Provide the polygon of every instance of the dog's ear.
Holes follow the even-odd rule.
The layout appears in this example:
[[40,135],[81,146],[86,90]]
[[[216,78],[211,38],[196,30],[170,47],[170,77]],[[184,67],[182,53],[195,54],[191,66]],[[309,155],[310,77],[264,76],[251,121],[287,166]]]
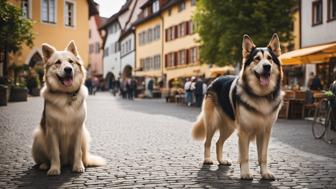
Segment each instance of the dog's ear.
[[242,47],[243,51],[242,52],[243,58],[245,58],[251,53],[252,49],[256,47],[251,38],[246,34],[243,36],[243,40]]
[[78,51],[76,46],[74,40],[71,40],[65,50],[66,50],[72,53],[76,56],[78,56]]
[[270,41],[267,47],[271,49],[276,56],[279,57],[281,55],[281,51],[280,42],[278,35],[275,33],[274,33],[271,40]]
[[42,51],[43,57],[45,61],[46,62],[52,55],[56,50],[54,47],[46,43],[43,43],[42,46]]

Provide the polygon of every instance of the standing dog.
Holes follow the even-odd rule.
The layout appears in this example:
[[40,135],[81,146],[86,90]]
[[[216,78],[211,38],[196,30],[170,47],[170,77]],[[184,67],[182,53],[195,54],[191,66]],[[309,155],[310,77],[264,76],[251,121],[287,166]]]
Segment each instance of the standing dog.
[[84,172],[86,166],[98,166],[104,164],[104,160],[99,157],[88,154],[89,142],[89,134],[85,127],[85,121],[87,112],[85,99],[88,93],[84,84],[86,72],[74,42],[72,40],[64,51],[58,51],[53,47],[47,44],[42,44],[42,51],[44,60],[45,72],[44,78],[45,84],[41,91],[41,95],[44,99],[44,108],[40,126],[35,130],[32,151],[33,159],[40,169],[45,170],[49,169],[47,175],[59,175],[61,172],[61,165],[72,165],[73,172]]
[[195,139],[205,139],[204,164],[211,164],[210,153],[211,142],[213,135],[218,128],[220,132],[220,136],[216,144],[217,159],[219,164],[228,165],[232,165],[229,161],[223,159],[222,154],[223,145],[226,139],[237,129],[239,138],[239,154],[241,177],[243,179],[253,179],[249,169],[249,143],[256,138],[259,165],[261,174],[263,179],[274,179],[273,174],[267,169],[267,154],[269,141],[272,127],[276,120],[282,104],[282,94],[281,90],[282,72],[281,64],[278,58],[281,54],[280,43],[277,34],[274,34],[267,47],[261,48],[257,48],[249,36],[244,34],[242,48],[243,62],[242,69],[239,76],[227,76],[218,78],[212,82],[208,89],[203,105],[202,110],[197,120],[194,124],[192,134]]

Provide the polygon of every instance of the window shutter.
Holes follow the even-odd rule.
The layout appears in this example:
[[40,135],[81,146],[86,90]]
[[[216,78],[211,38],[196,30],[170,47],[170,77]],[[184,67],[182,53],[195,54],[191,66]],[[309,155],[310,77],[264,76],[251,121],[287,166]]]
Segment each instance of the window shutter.
[[178,38],[179,37],[178,34],[178,27],[180,26],[176,25],[175,28],[175,34],[174,39]]
[[189,64],[190,59],[189,58],[189,54],[190,50],[188,49],[186,49],[185,51],[185,55],[186,61],[185,59],[186,64]]
[[165,32],[165,40],[167,43],[168,39],[168,30],[170,29],[166,29]]
[[170,54],[165,54],[165,63],[164,64],[166,68],[168,65],[168,55]]
[[178,57],[178,52],[174,52],[174,66],[177,66],[178,64],[178,60],[179,62]]
[[184,23],[185,31],[185,35],[189,35],[189,21],[185,22]]

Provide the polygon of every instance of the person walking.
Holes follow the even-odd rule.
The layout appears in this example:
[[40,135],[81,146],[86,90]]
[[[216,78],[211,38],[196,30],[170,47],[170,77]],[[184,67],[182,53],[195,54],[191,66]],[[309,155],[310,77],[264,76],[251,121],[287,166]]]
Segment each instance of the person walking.
[[331,127],[332,130],[336,131],[336,76],[336,72],[333,73],[335,73],[334,76],[335,77],[333,82],[331,84],[329,89],[333,94],[333,96],[331,100],[331,104],[332,110],[333,118],[332,122]]
[[195,92],[194,90],[196,105],[197,107],[201,107],[203,98],[203,80],[201,78],[197,78],[196,80],[195,87]]
[[98,77],[94,76],[92,80],[93,89],[92,90],[92,94],[95,95],[95,93],[98,91],[99,87],[99,83],[100,85]]
[[184,87],[185,93],[186,102],[187,106],[189,106],[190,107],[192,103],[192,93],[191,86],[192,88],[191,84],[192,85],[191,79],[190,81],[187,77]]
[[153,98],[153,95],[154,83],[153,79],[150,79],[147,85],[148,93],[150,98]]

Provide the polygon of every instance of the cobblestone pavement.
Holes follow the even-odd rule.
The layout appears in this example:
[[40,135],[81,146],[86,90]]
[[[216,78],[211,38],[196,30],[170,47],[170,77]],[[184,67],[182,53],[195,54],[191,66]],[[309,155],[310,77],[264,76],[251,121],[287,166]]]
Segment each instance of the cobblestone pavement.
[[[336,146],[327,144],[312,137],[310,123],[306,121],[293,121],[279,120],[274,129],[269,150],[270,169],[275,174],[277,179],[273,182],[261,180],[257,165],[256,148],[253,144],[250,153],[251,159],[250,164],[254,177],[254,181],[242,181],[239,177],[239,166],[237,162],[237,135],[233,135],[224,146],[224,154],[234,161],[231,167],[223,167],[216,164],[209,166],[202,166],[203,142],[191,140],[191,124],[200,110],[196,108],[188,108],[181,105],[167,104],[162,100],[145,100],[125,101],[111,97],[108,93],[102,93],[88,99],[88,115],[87,126],[92,138],[91,152],[107,159],[107,165],[103,167],[89,168],[82,174],[72,173],[69,167],[62,168],[62,176],[48,177],[45,171],[36,170],[31,155],[32,131],[39,122],[43,104],[42,99],[38,97],[30,98],[28,102],[16,103],[11,103],[6,107],[0,107],[0,188],[14,188],[18,187],[31,188],[130,188],[138,187],[179,188],[185,187],[199,188],[336,188]],[[212,156],[215,160],[214,148],[213,144]]]

